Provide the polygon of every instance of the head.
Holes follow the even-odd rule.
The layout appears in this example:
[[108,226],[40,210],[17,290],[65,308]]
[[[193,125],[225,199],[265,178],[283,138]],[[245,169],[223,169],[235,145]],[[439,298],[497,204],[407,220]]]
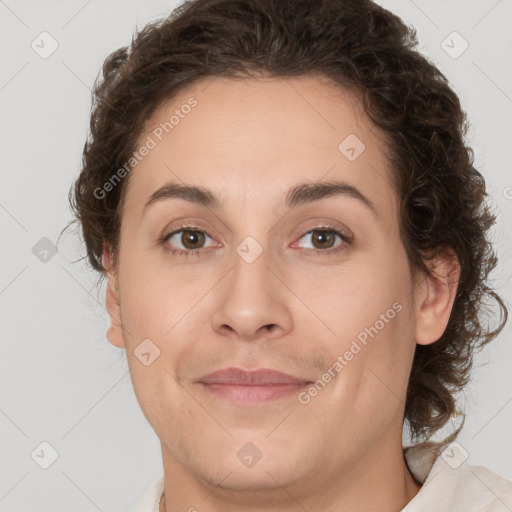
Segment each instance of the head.
[[[146,26],[131,43],[109,55],[94,90],[90,136],[84,148],[82,170],[69,196],[84,237],[90,264],[107,280],[107,307],[112,322],[107,336],[114,345],[125,348],[136,395],[145,414],[168,453],[183,465],[214,481],[230,469],[240,449],[250,442],[263,454],[269,467],[286,482],[289,464],[305,474],[329,466],[333,471],[359,457],[386,433],[395,438],[406,422],[414,439],[430,438],[458,412],[454,395],[469,381],[473,353],[500,333],[508,313],[501,298],[486,282],[497,261],[487,236],[495,218],[489,209],[484,179],[473,165],[473,152],[464,142],[468,124],[458,99],[443,74],[416,50],[415,32],[394,15],[369,0],[348,1],[198,0],[184,3],[169,18]],[[310,382],[293,400],[286,398],[258,407],[238,407],[205,393],[199,380],[206,374],[225,366],[270,367]],[[492,329],[480,321],[491,298],[501,310],[499,325]],[[266,476],[255,468],[251,474],[255,486]],[[141,362],[140,350],[150,354],[151,365]]]

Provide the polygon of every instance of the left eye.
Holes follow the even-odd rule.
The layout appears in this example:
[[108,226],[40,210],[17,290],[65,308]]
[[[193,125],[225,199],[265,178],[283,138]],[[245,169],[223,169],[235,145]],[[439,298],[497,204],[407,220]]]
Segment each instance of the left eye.
[[301,240],[308,236],[312,238],[313,247],[307,247],[312,249],[327,250],[332,249],[334,246],[336,236],[341,239],[342,242],[348,241],[347,237],[342,233],[334,229],[318,229],[318,228],[309,231],[301,237]]

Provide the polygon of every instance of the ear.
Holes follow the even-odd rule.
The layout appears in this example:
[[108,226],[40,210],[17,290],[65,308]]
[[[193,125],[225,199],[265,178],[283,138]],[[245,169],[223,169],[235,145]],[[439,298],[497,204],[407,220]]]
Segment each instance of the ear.
[[415,291],[416,315],[416,327],[415,334],[417,343],[421,345],[428,345],[440,339],[446,328],[449,320],[456,294],[460,275],[460,267],[457,257],[451,248],[442,249],[429,263],[432,275],[423,276],[423,280]]
[[106,306],[110,319],[110,325],[106,334],[108,340],[115,346],[119,348],[125,348],[125,342],[120,311],[120,304],[118,288],[118,281],[114,265],[114,258],[109,244],[104,244],[102,256],[102,263],[106,271],[107,280],[106,301]]

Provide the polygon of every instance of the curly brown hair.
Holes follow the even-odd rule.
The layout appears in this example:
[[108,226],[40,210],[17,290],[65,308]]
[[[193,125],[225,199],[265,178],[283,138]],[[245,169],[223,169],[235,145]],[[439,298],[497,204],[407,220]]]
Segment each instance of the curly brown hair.
[[[404,414],[413,438],[429,438],[457,414],[455,394],[468,383],[475,351],[496,337],[506,324],[508,313],[503,300],[488,284],[488,275],[498,262],[487,232],[496,220],[490,209],[483,176],[473,167],[473,151],[463,142],[469,125],[458,98],[443,75],[428,59],[416,52],[416,29],[406,26],[400,18],[369,0],[188,0],[173,11],[169,17],[146,25],[133,36],[131,44],[110,53],[94,86],[89,137],[84,146],[81,172],[69,194],[70,205],[81,228],[91,266],[105,276],[101,253],[106,242],[112,248],[117,266],[121,212],[129,174],[107,194],[96,193],[131,157],[149,117],[162,103],[193,83],[206,77],[254,77],[263,74],[282,78],[314,74],[358,95],[367,114],[389,143],[386,149],[400,206],[401,237],[413,271],[430,274],[428,261],[443,247],[453,248],[460,265],[460,279],[449,322],[443,335],[435,344],[416,346]],[[500,322],[494,330],[481,322],[492,304],[498,306]]]

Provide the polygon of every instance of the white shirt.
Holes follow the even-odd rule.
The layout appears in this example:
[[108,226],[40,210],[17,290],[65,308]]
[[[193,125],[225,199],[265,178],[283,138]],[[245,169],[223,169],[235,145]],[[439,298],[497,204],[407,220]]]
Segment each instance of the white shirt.
[[[405,448],[404,453],[407,464],[411,472],[422,486],[417,495],[401,511],[403,512],[512,512],[512,482],[500,477],[485,467],[466,464],[467,453],[457,442],[449,444],[442,452],[432,442]],[[160,475],[151,484],[144,495],[130,512],[158,512],[160,498],[164,488],[164,475]]]

